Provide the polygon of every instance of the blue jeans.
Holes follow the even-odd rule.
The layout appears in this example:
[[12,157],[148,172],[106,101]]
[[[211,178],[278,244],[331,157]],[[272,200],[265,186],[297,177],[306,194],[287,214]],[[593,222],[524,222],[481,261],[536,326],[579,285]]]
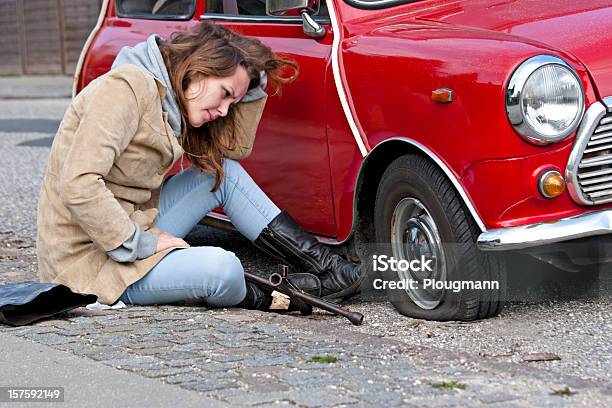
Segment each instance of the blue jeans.
[[[223,166],[225,174],[217,191],[210,193],[216,177],[193,167],[172,177],[163,184],[160,196],[159,214],[156,223],[160,230],[181,238],[185,237],[200,220],[210,211],[218,206],[222,206],[236,229],[253,242],[273,218],[279,214],[280,210],[258,186],[238,162],[226,159]],[[231,252],[218,247],[203,246],[175,250],[166,256],[142,278],[129,286],[120,298],[124,303],[141,305],[177,303],[183,301],[201,301],[208,305],[217,307],[234,306],[244,299],[246,292],[243,268],[239,259]]]

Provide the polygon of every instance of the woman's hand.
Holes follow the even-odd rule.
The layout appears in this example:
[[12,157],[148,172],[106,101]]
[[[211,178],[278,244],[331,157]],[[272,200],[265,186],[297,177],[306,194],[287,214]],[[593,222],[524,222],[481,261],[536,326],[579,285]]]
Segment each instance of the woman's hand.
[[158,236],[157,246],[156,249],[156,253],[163,251],[169,248],[177,247],[181,247],[186,248],[190,245],[182,239],[165,232],[161,232]]

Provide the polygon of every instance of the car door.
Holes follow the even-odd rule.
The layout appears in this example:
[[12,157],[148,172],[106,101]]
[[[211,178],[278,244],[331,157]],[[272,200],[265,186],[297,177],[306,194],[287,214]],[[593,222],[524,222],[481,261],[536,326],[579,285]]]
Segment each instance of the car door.
[[[95,28],[90,39],[86,43],[81,54],[81,67],[77,67],[78,84],[76,90],[78,92],[94,79],[110,70],[112,64],[117,54],[123,46],[133,46],[138,43],[146,40],[149,35],[158,34],[167,38],[172,32],[185,30],[199,22],[195,17],[200,15],[201,7],[196,0],[113,0],[104,11],[105,18],[100,27]],[[103,2],[103,6],[107,6],[107,2]]]
[[284,58],[292,60],[298,64],[301,73],[296,81],[283,87],[282,95],[269,97],[258,131],[252,155],[241,162],[253,178],[281,209],[287,210],[308,230],[317,234],[333,237],[336,233],[331,184],[329,154],[326,132],[324,94],[326,68],[329,63],[332,39],[331,27],[323,7],[316,18],[329,28],[327,35],[321,39],[314,39],[304,34],[301,17],[270,17],[265,14],[265,0],[207,0],[205,4],[205,12],[200,19],[215,21],[243,35],[256,37]]

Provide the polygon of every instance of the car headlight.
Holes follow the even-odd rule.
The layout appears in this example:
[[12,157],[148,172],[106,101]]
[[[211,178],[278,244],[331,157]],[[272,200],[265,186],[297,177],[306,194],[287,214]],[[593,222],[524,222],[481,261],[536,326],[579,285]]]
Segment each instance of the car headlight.
[[549,55],[540,55],[531,58],[522,63],[513,74],[509,82],[506,92],[506,107],[508,118],[518,134],[531,143],[541,145],[553,143],[563,139],[575,131],[584,113],[585,108],[584,93],[580,79],[574,70],[564,61],[557,57]]

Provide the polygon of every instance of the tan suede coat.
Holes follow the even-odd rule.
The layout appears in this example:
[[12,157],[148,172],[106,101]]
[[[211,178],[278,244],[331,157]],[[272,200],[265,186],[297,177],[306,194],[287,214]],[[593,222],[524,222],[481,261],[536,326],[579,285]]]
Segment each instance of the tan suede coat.
[[[122,264],[113,260],[105,253],[118,247],[134,233],[133,220],[145,231],[159,232],[154,222],[158,212],[159,192],[165,174],[182,155],[183,151],[174,135],[160,104],[167,90],[161,82],[134,66],[126,65],[109,72],[93,81],[74,98],[61,123],[52,146],[40,193],[37,216],[37,252],[40,281],[67,285],[73,292],[96,294],[100,303],[113,304],[129,285],[141,278],[175,247],[158,253],[146,259]],[[228,158],[239,159],[250,154],[266,98],[237,105],[237,150],[227,154]]]

